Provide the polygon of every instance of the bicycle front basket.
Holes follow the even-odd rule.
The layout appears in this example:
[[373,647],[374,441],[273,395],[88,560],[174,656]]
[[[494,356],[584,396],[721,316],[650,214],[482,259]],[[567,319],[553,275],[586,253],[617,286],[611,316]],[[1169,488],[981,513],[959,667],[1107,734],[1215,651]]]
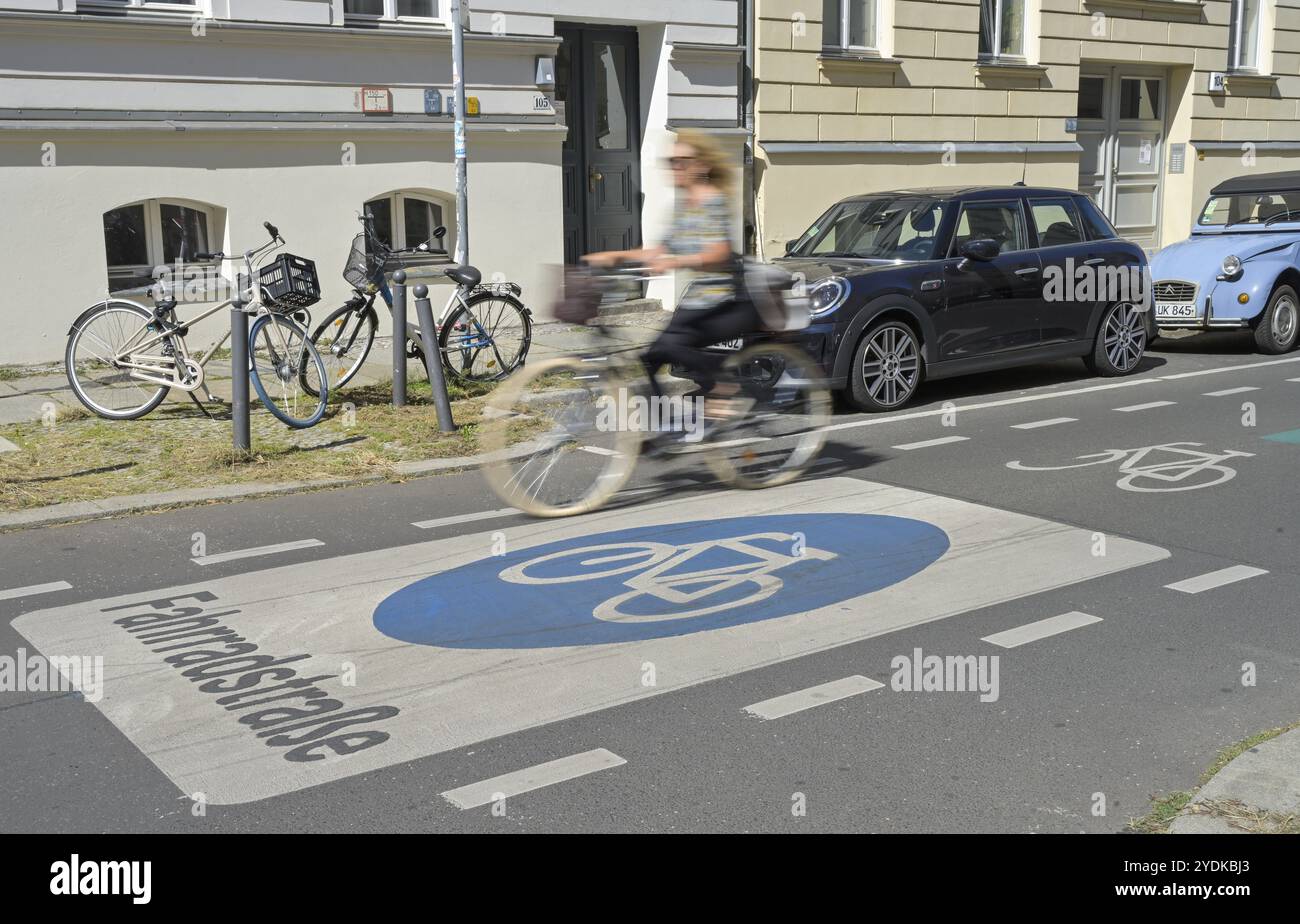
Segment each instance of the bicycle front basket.
[[365,234],[361,233],[354,238],[347,262],[342,273],[344,280],[355,289],[365,290],[373,278],[377,269],[376,262],[367,251]]
[[263,305],[281,311],[306,308],[321,300],[321,291],[314,261],[290,254],[283,254],[257,271]]

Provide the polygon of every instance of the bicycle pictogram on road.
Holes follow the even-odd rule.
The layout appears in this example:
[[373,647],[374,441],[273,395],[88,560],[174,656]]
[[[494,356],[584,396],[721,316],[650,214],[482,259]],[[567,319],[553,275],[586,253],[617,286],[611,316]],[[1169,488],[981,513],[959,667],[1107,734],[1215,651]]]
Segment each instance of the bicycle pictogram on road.
[[1018,460],[1006,463],[1013,470],[1039,472],[1068,470],[1119,463],[1120,477],[1116,485],[1123,490],[1142,493],[1175,492],[1205,489],[1230,481],[1237,475],[1237,470],[1226,463],[1229,459],[1254,457],[1253,453],[1235,450],[1209,451],[1199,448],[1205,445],[1197,442],[1171,442],[1131,449],[1114,449],[1078,456],[1075,463],[1056,466],[1030,466]]

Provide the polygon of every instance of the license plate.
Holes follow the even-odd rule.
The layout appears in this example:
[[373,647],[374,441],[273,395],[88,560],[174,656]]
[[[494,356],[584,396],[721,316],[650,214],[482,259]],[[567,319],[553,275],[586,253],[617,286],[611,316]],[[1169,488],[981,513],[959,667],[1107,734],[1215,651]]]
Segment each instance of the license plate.
[[1161,319],[1194,319],[1199,316],[1195,305],[1191,304],[1156,304],[1156,318]]
[[711,350],[730,351],[739,351],[743,346],[743,339],[731,339],[733,340],[724,341],[713,345],[707,348]]

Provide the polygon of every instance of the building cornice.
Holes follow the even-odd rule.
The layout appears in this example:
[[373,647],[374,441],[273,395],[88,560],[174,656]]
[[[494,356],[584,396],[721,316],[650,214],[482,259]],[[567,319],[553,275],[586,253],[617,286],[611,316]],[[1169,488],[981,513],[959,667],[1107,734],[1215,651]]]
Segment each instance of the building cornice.
[[895,153],[944,153],[951,150],[970,153],[1006,153],[1025,154],[1048,153],[1078,153],[1084,149],[1076,142],[900,142],[804,141],[758,141],[759,146],[769,155]]

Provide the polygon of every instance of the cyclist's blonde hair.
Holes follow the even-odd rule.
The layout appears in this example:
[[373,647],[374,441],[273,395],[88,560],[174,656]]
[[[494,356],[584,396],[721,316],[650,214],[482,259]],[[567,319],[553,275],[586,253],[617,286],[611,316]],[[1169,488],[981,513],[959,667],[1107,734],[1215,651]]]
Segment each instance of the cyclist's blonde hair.
[[694,152],[696,159],[707,168],[707,181],[724,193],[731,193],[735,183],[735,169],[732,163],[733,159],[718,142],[715,138],[696,130],[682,130],[677,133],[677,142],[690,147]]

